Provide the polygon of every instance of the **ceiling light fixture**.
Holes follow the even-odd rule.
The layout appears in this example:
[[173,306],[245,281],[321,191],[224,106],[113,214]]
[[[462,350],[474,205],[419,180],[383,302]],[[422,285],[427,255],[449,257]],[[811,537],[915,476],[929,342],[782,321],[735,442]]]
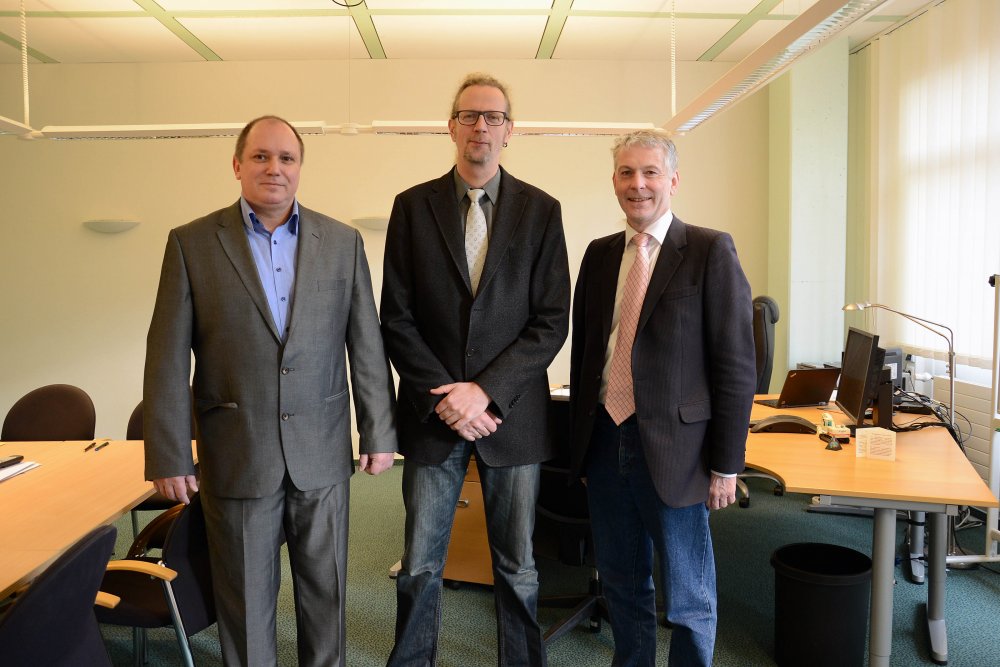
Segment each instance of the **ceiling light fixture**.
[[[200,124],[168,124],[122,125],[58,126],[44,126],[39,133],[43,138],[60,140],[101,139],[152,139],[206,137],[234,137],[239,135],[246,123],[204,123]],[[323,135],[327,127],[323,121],[290,121],[292,126],[302,135]]]
[[684,133],[693,129],[716,114],[764,86],[804,54],[823,43],[879,7],[885,0],[819,0],[813,6],[801,14],[773,37],[751,53],[666,123],[662,128],[672,133]]
[[[519,121],[514,124],[513,135],[572,136],[603,136],[618,135],[639,129],[651,129],[655,127],[652,123],[573,122]],[[371,130],[376,134],[420,135],[425,134],[449,134],[447,121],[372,121]]]

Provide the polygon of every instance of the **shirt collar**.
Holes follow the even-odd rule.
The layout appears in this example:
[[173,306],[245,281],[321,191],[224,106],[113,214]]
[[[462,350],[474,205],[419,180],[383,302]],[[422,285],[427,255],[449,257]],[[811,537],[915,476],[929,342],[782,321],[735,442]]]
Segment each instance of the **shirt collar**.
[[[485,190],[486,195],[491,203],[495,205],[498,200],[498,196],[502,171],[498,168],[497,172],[481,189]],[[462,178],[459,174],[456,168],[452,171],[455,184],[456,197],[460,202],[466,195],[468,190],[472,189]]]
[[[663,242],[668,231],[673,218],[672,210],[668,209],[662,217],[657,220],[644,231],[654,238],[658,246],[662,246]],[[625,245],[627,247],[631,240],[638,232],[625,221]]]
[[[241,195],[240,203],[243,221],[245,227],[248,231],[267,232],[266,228],[259,222],[256,215],[247,201]],[[299,206],[296,198],[294,199],[291,214],[286,221],[288,234],[297,235],[297,231],[299,219]]]

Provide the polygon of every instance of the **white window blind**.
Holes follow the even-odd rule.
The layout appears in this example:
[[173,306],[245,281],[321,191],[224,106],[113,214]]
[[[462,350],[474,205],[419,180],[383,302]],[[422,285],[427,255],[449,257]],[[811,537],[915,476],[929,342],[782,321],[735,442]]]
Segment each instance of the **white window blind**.
[[[993,291],[986,282],[989,275],[1000,272],[1000,0],[946,0],[852,56],[852,94],[867,98],[854,106],[853,129],[869,137],[867,153],[852,160],[868,178],[851,182],[866,191],[852,195],[852,213],[868,221],[867,247],[855,248],[868,256],[867,294],[852,295],[948,326],[954,330],[957,363],[990,368],[993,343]],[[944,359],[945,341],[891,313],[878,313],[877,329],[887,343],[898,343],[919,354]]]

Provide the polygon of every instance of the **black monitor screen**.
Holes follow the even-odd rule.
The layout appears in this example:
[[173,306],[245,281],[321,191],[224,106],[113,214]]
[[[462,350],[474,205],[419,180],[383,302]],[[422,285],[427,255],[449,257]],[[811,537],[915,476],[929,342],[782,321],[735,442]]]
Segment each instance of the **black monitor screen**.
[[884,353],[878,346],[878,335],[851,327],[848,333],[845,345],[836,402],[837,406],[844,412],[850,425],[862,426],[864,422],[865,412],[876,392],[879,375],[882,369]]

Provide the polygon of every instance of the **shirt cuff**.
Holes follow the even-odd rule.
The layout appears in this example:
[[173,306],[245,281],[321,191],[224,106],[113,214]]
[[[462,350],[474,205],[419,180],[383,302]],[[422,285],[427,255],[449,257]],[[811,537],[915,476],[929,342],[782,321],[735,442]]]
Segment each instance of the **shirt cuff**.
[[735,477],[740,473],[721,473],[711,470],[711,474],[715,475],[722,478],[730,478]]

